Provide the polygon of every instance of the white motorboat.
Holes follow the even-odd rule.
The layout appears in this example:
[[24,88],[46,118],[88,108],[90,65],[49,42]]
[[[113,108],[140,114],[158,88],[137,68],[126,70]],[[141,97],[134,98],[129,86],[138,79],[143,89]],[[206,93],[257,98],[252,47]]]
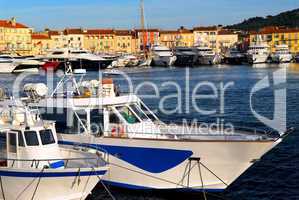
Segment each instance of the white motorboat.
[[22,200],[33,199],[42,199],[46,200],[61,199],[74,200],[85,199],[96,185],[101,177],[107,172],[108,168],[106,163],[100,155],[105,155],[98,152],[97,154],[88,152],[88,150],[83,151],[78,148],[59,146],[55,128],[55,123],[51,122],[45,122],[40,119],[38,113],[18,103],[7,102],[6,106],[2,105],[0,115],[0,131],[1,145],[0,170],[1,198],[6,199],[18,199]]
[[266,44],[257,44],[249,46],[249,48],[247,52],[247,58],[249,63],[252,64],[262,63],[266,63],[270,55],[270,50],[268,45]]
[[84,50],[78,49],[80,50],[74,49],[59,49],[51,51],[47,56],[46,54],[45,59],[52,61],[59,61],[63,62],[67,61],[71,62],[72,68],[75,69],[82,69],[82,68],[88,71],[97,71],[101,69],[105,69],[111,64],[113,60],[108,59],[103,57],[103,56],[92,54],[91,52]]
[[107,68],[117,68],[130,67],[134,67],[138,65],[139,63],[139,61],[137,57],[133,55],[123,55],[119,57],[114,61],[113,61],[110,67]]
[[154,66],[166,66],[166,67],[174,65],[175,62],[177,58],[174,54],[172,50],[169,48],[165,46],[159,45],[154,45],[151,49],[151,54],[152,60],[151,65]]
[[198,56],[197,60],[197,64],[204,65],[211,65],[220,63],[217,58],[218,58],[217,54],[210,48],[205,46],[196,46],[195,49],[197,52],[197,56]]
[[14,58],[12,56],[4,54],[0,55],[0,73],[12,73],[16,67],[16,64],[14,62]]
[[29,72],[30,73],[37,73],[41,67],[45,64],[45,62],[38,59],[34,57],[15,57],[14,62],[16,65],[15,69],[12,71],[15,73]]
[[[197,128],[180,125],[168,125],[160,121],[156,115],[135,95],[120,95],[115,89],[112,79],[104,79],[80,82],[74,85],[74,91],[68,91],[69,95],[53,93],[47,97],[34,98],[29,94],[26,100],[31,105],[51,111],[51,113],[45,113],[44,117],[49,120],[57,119],[57,129],[60,143],[66,145],[78,144],[92,148],[106,151],[109,155],[111,173],[103,177],[106,183],[120,187],[135,189],[171,189],[175,190],[188,189],[206,190],[212,192],[223,191],[251,166],[265,154],[281,142],[286,133],[271,135],[253,130],[249,131],[242,131],[234,130],[230,135],[216,129],[212,134],[208,128]],[[60,87],[65,80],[61,80]]]
[[288,45],[279,45],[275,46],[275,53],[271,56],[272,62],[279,63],[287,63],[292,61],[293,57],[291,53],[290,52]]

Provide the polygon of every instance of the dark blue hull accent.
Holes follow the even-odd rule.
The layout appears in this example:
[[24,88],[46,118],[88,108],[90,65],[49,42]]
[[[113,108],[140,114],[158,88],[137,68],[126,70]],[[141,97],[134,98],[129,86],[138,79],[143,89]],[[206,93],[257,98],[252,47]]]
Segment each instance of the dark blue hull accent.
[[[66,177],[77,176],[79,175],[78,172],[24,172],[12,171],[8,171],[0,170],[0,176],[13,177],[27,178],[40,177]],[[105,170],[100,170],[96,171],[86,171],[80,172],[80,176],[87,176],[104,175],[107,171]]]
[[[80,144],[83,146],[87,147],[101,151],[106,151],[111,155],[145,171],[152,173],[161,173],[175,167],[183,162],[193,155],[193,151],[182,150],[166,149],[158,148],[136,147],[131,147],[117,146],[97,144]],[[59,141],[59,144],[68,145],[75,145],[76,143],[68,141]]]

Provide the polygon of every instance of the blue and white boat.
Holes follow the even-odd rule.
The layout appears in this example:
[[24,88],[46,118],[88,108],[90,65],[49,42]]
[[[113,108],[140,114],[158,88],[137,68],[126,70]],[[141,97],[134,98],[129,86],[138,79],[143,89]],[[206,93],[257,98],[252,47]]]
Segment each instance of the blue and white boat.
[[47,97],[42,97],[37,101],[30,94],[26,100],[31,105],[46,109],[43,118],[50,120],[57,120],[57,130],[60,143],[64,145],[75,145],[87,146],[96,150],[103,150],[109,154],[110,172],[103,177],[104,181],[111,185],[126,188],[136,189],[179,190],[192,189],[214,192],[223,191],[251,166],[269,151],[282,141],[286,133],[272,135],[253,131],[234,131],[229,135],[217,130],[212,133],[206,128],[194,129],[190,126],[169,125],[162,122],[157,117],[143,102],[137,95],[120,95],[116,92],[112,80],[93,80],[74,84],[78,86],[73,92],[69,91],[68,96],[64,93],[53,94]]
[[36,112],[22,106],[10,106],[1,107],[0,118],[0,134],[1,142],[0,171],[1,199],[19,199],[23,200],[32,199],[41,199],[45,200],[62,199],[73,200],[78,199],[85,199],[96,185],[101,177],[107,172],[108,168],[106,163],[100,155],[76,149],[62,147],[58,145],[58,141],[55,129],[55,124],[50,122],[44,123]]

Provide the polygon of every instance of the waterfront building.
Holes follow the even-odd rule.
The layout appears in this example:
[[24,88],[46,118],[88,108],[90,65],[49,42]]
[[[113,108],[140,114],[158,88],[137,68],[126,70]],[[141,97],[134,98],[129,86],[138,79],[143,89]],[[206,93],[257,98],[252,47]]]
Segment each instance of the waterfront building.
[[166,46],[171,49],[176,47],[177,45],[178,47],[179,32],[176,30],[160,30],[160,35],[159,40],[161,45]]
[[178,31],[178,42],[177,46],[191,47],[194,46],[194,37],[193,30],[189,30],[183,27],[181,27]]
[[42,32],[44,33],[32,33],[31,37],[32,41],[32,54],[35,55],[41,55],[46,54],[49,50],[53,48],[53,41],[47,32]]
[[274,53],[276,50],[275,46],[282,45],[288,45],[289,49],[290,49],[291,53],[295,54],[299,53],[299,28],[295,28],[277,27],[266,27],[257,32],[251,32],[250,35],[250,44],[255,44],[261,40],[262,42],[266,43],[270,46],[271,50],[271,53]]
[[49,30],[47,31],[49,36],[50,36],[52,43],[53,50],[54,49],[67,48],[68,46],[67,36],[64,35],[63,31],[51,30]]
[[139,29],[135,30],[137,38],[137,43],[138,51],[148,51],[153,45],[158,44],[159,44],[159,29]]
[[224,29],[220,26],[210,26],[206,27],[196,27],[193,29],[194,37],[194,41],[195,45],[200,45],[209,47],[213,49],[214,51],[219,53],[223,49],[229,48],[236,45],[238,42],[238,34],[232,31],[231,31]]
[[86,29],[88,30],[84,30],[84,48],[93,51],[91,52],[96,52],[109,53],[114,52],[115,48],[115,43],[114,38],[115,40],[115,34],[113,29]]
[[116,30],[114,31],[115,35],[115,47],[114,51],[116,52],[129,53],[136,53],[137,51],[136,34],[134,31],[128,30]]
[[219,52],[217,53],[222,52],[234,46],[237,46],[238,44],[239,39],[238,34],[233,32],[233,31],[223,29],[218,31],[216,39],[216,51]]
[[75,29],[68,29],[68,28],[64,30],[64,34],[62,34],[66,37],[67,45],[68,48],[77,49],[82,49],[84,46],[83,41],[84,43],[84,33],[83,29],[79,28]]
[[5,51],[9,53],[14,53],[22,55],[30,55],[31,53],[32,46],[31,45],[31,37],[32,29],[23,24],[16,22],[16,17],[15,19],[14,17],[9,20],[0,20],[0,51]]

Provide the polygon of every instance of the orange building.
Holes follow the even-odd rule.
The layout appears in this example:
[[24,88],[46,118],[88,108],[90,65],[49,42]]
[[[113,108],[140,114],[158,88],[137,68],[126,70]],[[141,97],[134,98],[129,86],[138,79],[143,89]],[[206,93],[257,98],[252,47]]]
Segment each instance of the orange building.
[[53,42],[50,37],[48,33],[34,33],[31,35],[32,43],[32,54],[35,55],[40,55],[44,54],[49,50],[53,48]]
[[137,28],[136,33],[138,40],[138,42],[137,43],[140,50],[141,51],[150,49],[151,47],[152,46],[159,43],[159,30],[157,29],[148,29],[144,30],[140,29],[138,29]]

